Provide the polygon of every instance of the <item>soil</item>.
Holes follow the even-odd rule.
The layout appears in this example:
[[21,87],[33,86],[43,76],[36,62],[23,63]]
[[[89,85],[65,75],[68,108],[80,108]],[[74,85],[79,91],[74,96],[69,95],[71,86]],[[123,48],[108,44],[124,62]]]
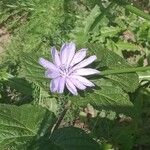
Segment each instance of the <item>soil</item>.
[[7,45],[10,41],[10,35],[8,31],[7,32],[6,28],[2,27],[0,29],[0,61],[2,57],[5,53],[6,49],[6,43]]
[[150,14],[150,1],[148,0],[132,0],[133,3],[139,8],[145,11],[145,12]]

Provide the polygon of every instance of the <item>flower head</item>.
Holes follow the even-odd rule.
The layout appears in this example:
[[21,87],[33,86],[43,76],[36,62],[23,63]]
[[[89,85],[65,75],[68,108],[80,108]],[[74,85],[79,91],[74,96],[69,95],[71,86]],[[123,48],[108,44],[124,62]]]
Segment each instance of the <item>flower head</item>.
[[67,88],[72,94],[76,95],[78,94],[77,89],[84,90],[87,88],[85,87],[90,87],[94,86],[94,84],[83,76],[94,75],[92,74],[97,74],[100,72],[96,70],[91,68],[84,68],[87,66],[97,59],[95,55],[89,57],[85,59],[84,59],[86,56],[87,49],[82,49],[77,52],[75,52],[75,50],[76,48],[74,43],[72,42],[70,43],[66,43],[62,45],[60,52],[58,52],[54,46],[51,50],[51,53],[53,61],[54,62],[51,62],[43,58],[40,58],[39,61],[40,65],[41,65],[46,69],[45,76],[52,79],[50,84],[50,88],[51,92],[55,92],[62,93],[64,92],[64,88],[67,87]]

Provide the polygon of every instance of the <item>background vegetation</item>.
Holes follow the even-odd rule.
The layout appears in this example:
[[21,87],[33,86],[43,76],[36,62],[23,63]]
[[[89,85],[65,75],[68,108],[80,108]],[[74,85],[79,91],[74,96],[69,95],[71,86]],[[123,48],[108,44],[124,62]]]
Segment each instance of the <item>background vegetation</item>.
[[[0,3],[0,98],[0,150],[46,150],[50,149],[55,150],[109,150],[113,149],[130,150],[150,150],[150,51],[150,14],[149,16],[150,5],[149,0],[136,1],[124,0],[51,0],[1,0]],[[101,71],[101,75],[90,79],[97,85],[95,89],[90,89],[78,95],[80,96],[73,96],[67,93],[60,95],[50,93],[49,88],[49,80],[44,78],[44,71],[38,63],[39,57],[44,57],[50,60],[50,47],[55,45],[59,49],[63,42],[73,41],[76,42],[78,49],[85,47],[89,48],[89,54],[96,54],[98,58],[97,62],[92,66]]]

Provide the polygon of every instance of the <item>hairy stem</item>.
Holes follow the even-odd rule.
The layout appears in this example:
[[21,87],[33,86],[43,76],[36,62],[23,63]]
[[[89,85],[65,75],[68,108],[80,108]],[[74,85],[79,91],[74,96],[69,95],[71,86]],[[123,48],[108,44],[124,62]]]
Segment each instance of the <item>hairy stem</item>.
[[150,67],[137,67],[133,68],[123,68],[121,69],[117,68],[119,69],[109,70],[103,71],[102,70],[101,75],[105,75],[116,74],[126,73],[130,73],[144,71],[150,70]]

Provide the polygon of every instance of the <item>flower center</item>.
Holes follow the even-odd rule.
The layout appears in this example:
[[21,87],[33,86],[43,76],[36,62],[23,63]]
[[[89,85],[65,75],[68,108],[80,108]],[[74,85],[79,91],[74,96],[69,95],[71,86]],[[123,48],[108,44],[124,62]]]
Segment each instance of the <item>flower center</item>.
[[63,65],[60,66],[59,69],[61,76],[65,76],[66,77],[67,75],[68,77],[71,72],[72,67],[69,66],[68,68],[67,66],[63,64]]

